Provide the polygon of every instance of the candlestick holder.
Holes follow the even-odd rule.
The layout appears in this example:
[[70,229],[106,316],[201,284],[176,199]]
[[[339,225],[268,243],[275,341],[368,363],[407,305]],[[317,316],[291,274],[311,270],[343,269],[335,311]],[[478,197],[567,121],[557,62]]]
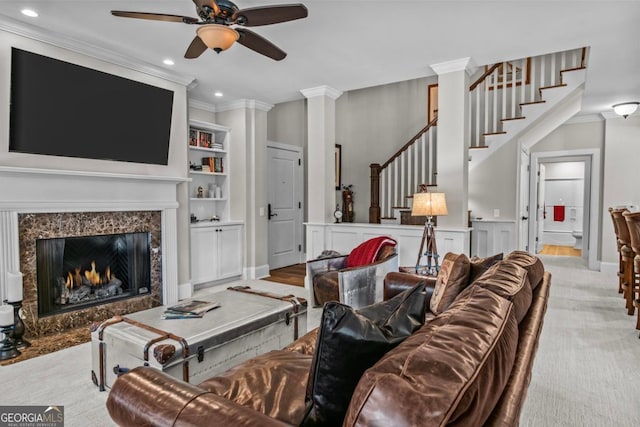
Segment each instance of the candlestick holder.
[[16,347],[15,342],[12,337],[13,325],[7,325],[5,326],[0,326],[0,332],[4,335],[4,339],[0,343],[0,360],[6,360],[14,358],[22,354]]
[[25,327],[19,313],[22,306],[22,301],[11,302],[5,301],[9,304],[13,306],[14,312],[14,325],[11,339],[12,338],[15,344],[16,348],[21,349],[27,348],[31,345],[28,341],[21,339],[25,331]]

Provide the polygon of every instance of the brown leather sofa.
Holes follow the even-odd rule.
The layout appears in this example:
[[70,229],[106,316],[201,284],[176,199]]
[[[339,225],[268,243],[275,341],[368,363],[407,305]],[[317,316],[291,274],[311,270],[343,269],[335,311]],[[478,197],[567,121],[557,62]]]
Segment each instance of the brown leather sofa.
[[[475,426],[484,425],[517,426],[526,394],[548,299],[551,275],[543,269],[540,259],[523,252],[513,252],[487,269],[469,284],[469,278],[484,260],[470,261],[465,255],[446,256],[430,298],[424,324],[395,348],[388,352],[362,375],[350,400],[343,426]],[[285,348],[259,356],[199,385],[190,385],[151,368],[136,368],[116,380],[108,398],[107,407],[113,420],[121,426],[155,425],[160,426],[256,426],[299,425],[305,416],[305,393],[318,333],[317,328]]]

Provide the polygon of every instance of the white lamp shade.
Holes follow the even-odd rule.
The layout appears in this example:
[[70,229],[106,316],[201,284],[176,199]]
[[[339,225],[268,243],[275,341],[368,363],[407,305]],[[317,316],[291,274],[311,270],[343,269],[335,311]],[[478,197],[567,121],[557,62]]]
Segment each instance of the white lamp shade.
[[443,216],[448,214],[445,195],[444,193],[427,193],[416,193],[413,195],[412,216]]
[[626,117],[634,112],[635,112],[638,107],[639,102],[628,102],[626,103],[622,103],[614,105],[613,106],[615,113],[626,118]]
[[198,27],[197,32],[198,37],[201,39],[208,48],[218,51],[222,51],[226,50],[233,45],[233,44],[239,37],[239,33],[231,28],[224,25],[216,24],[207,24]]

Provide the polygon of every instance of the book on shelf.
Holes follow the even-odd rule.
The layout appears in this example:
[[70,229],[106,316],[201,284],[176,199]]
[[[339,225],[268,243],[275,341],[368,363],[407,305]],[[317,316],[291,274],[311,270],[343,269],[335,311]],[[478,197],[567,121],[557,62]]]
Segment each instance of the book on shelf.
[[189,145],[192,146],[196,146],[198,145],[198,141],[197,130],[193,129],[190,129],[189,132]]
[[180,316],[178,315],[193,317],[202,317],[205,313],[218,307],[220,307],[219,303],[214,301],[188,300],[169,307],[164,311],[164,316]]

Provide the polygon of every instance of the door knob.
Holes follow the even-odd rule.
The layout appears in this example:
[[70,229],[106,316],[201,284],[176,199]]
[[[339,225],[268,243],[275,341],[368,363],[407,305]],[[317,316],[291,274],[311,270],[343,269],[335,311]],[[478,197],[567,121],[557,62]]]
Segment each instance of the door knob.
[[528,220],[529,218],[526,216],[522,216],[521,218],[524,222],[524,220]]

